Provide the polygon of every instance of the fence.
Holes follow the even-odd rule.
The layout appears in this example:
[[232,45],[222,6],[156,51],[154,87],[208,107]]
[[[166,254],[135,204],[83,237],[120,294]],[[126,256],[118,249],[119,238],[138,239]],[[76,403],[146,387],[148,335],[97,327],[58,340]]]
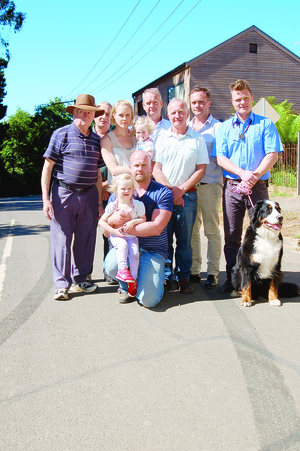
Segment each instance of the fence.
[[284,145],[284,152],[279,155],[277,162],[271,170],[271,184],[278,186],[282,186],[294,188],[297,188],[297,143],[290,144]]

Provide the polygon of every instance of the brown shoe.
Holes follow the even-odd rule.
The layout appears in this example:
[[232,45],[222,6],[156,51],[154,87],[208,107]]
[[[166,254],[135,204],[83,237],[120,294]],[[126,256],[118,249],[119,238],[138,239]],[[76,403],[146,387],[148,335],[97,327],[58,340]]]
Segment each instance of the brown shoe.
[[179,291],[184,294],[191,294],[193,293],[193,289],[188,279],[183,278],[181,279],[180,279],[178,283],[179,287]]

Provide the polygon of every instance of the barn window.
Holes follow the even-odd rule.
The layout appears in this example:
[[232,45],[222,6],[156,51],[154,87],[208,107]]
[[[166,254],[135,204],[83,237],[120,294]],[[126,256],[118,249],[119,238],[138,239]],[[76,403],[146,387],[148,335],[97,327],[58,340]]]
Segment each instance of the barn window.
[[139,101],[137,105],[138,107],[138,114],[139,116],[146,115],[146,113],[144,109],[143,108],[142,101],[143,100]]
[[168,101],[172,100],[174,97],[182,99],[184,99],[184,84],[185,83],[181,82],[179,84],[171,86],[168,90]]
[[250,43],[249,46],[249,53],[257,53],[257,44],[255,43]]

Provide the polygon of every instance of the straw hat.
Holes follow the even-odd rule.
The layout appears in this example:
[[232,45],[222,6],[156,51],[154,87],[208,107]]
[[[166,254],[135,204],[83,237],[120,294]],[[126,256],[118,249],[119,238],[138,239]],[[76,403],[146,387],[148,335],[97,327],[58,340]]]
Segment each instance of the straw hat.
[[95,100],[93,96],[86,94],[81,94],[77,96],[77,97],[74,105],[70,105],[65,108],[65,109],[68,113],[73,114],[75,108],[82,109],[82,110],[95,111],[95,117],[97,117],[103,114],[105,110],[98,108],[95,104]]

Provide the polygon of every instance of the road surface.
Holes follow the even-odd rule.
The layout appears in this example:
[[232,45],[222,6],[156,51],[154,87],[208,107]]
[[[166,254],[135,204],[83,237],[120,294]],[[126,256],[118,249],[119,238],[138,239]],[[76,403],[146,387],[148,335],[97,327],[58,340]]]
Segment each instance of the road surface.
[[[49,223],[43,215],[40,197],[0,199],[0,407],[0,451],[247,451],[300,450],[300,298],[282,299],[283,307],[270,307],[267,302],[259,302],[250,308],[241,308],[239,299],[226,298],[214,290],[204,290],[205,272],[193,295],[185,296],[176,291],[168,293],[156,309],[148,310],[135,303],[119,304],[115,286],[107,286],[102,279],[102,238],[99,230],[93,276],[100,289],[91,294],[75,293],[65,302],[53,301],[54,289],[51,272]],[[285,244],[283,264],[284,279],[299,283],[300,257],[287,240]],[[221,283],[225,280],[224,263],[222,259]]]

